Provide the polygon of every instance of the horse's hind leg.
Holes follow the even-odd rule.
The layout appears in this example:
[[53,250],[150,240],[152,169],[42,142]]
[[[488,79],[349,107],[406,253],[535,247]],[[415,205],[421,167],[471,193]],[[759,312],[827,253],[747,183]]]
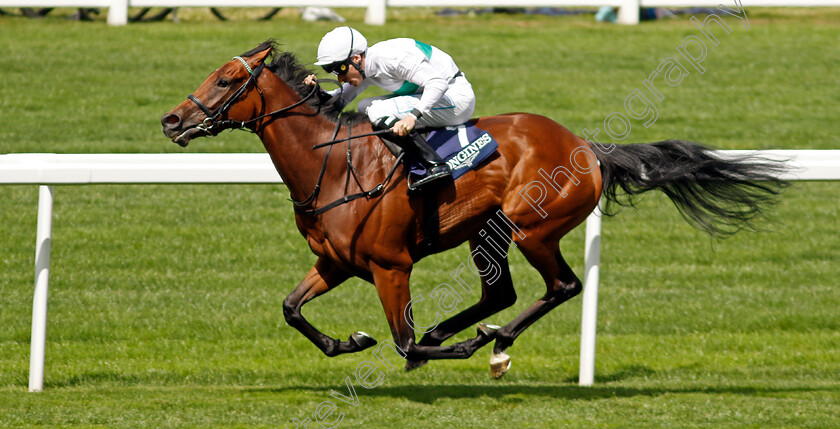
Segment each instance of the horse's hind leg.
[[[474,325],[484,319],[514,304],[516,300],[516,294],[513,287],[507,257],[507,248],[497,250],[498,246],[487,242],[488,234],[483,238],[478,235],[469,241],[476,271],[487,275],[480,275],[481,281],[481,297],[477,303],[440,323],[433,329],[425,334],[417,344],[423,346],[438,346],[454,335]],[[405,369],[410,370],[426,364],[427,360],[417,361],[408,360]],[[459,279],[466,267],[463,263],[453,275]]]
[[426,346],[415,343],[415,335],[413,319],[410,303],[411,297],[409,286],[410,268],[386,266],[381,265],[375,261],[371,261],[371,273],[395,342],[401,353],[409,361],[420,361],[432,359],[465,359],[471,357],[474,352],[493,340],[493,333],[478,332],[476,337],[448,346]]
[[545,295],[505,326],[496,331],[496,341],[491,359],[491,370],[495,378],[501,377],[508,369],[510,360],[505,351],[523,331],[552,309],[580,293],[583,285],[563,258],[559,250],[557,241],[552,240],[527,245],[527,240],[520,245],[520,249],[526,258],[540,273],[546,283],[547,290]]

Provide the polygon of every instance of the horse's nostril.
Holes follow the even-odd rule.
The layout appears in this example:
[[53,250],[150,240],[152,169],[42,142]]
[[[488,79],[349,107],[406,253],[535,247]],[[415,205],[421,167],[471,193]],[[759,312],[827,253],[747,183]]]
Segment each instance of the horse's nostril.
[[161,118],[161,122],[164,127],[171,129],[177,128],[180,124],[181,120],[179,116],[174,114],[166,114]]

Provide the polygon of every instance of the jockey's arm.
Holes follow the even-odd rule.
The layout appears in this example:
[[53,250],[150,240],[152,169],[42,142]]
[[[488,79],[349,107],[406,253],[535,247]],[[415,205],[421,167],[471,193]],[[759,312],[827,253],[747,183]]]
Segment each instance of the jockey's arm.
[[393,131],[398,135],[406,135],[414,128],[418,119],[423,115],[431,111],[433,105],[441,99],[448,88],[448,82],[435,71],[428,63],[424,61],[413,68],[407,80],[408,80],[424,88],[419,101],[413,110],[404,118],[394,124]]
[[[328,91],[321,89],[317,95],[322,104],[326,104],[332,102],[335,109],[340,111],[348,104],[360,93],[362,88],[357,88],[345,82],[341,87],[331,91]],[[313,74],[309,74],[303,81],[304,85],[313,86],[317,84],[317,77]],[[341,97],[334,100],[332,100],[337,97]]]

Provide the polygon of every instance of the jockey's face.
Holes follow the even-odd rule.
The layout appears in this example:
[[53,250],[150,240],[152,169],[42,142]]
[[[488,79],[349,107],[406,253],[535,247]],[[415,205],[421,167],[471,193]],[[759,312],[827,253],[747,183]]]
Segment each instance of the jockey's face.
[[[347,73],[338,76],[338,80],[343,83],[348,83],[353,86],[359,86],[364,79],[360,72],[351,64],[348,68]],[[364,57],[358,54],[354,55],[350,58],[350,62],[356,64],[364,71]]]

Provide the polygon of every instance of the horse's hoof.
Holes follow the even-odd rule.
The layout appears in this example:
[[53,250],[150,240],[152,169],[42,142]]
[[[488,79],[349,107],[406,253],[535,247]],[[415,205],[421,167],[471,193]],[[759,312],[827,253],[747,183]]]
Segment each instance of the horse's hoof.
[[492,354],[490,360],[491,373],[494,379],[498,379],[502,377],[509,369],[511,365],[511,360],[510,356],[503,352]]
[[501,328],[501,326],[483,323],[479,323],[477,327],[477,334],[492,339],[495,335],[496,331]]
[[406,361],[405,369],[406,371],[410,371],[421,367],[426,365],[428,362],[428,360],[421,360],[417,361],[413,360],[410,360]]
[[350,334],[349,341],[355,345],[358,351],[374,346],[377,342],[373,337],[366,333],[361,331]]

